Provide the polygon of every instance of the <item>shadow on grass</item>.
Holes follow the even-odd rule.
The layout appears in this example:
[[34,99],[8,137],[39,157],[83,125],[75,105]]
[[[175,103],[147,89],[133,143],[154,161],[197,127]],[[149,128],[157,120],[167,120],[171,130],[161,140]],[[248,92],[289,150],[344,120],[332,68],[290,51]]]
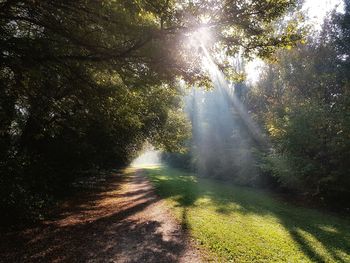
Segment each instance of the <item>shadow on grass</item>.
[[270,196],[265,192],[236,186],[221,182],[205,179],[197,179],[182,172],[167,168],[158,168],[147,171],[156,176],[151,176],[153,182],[156,186],[159,194],[162,198],[172,198],[182,210],[182,217],[184,229],[188,229],[188,219],[187,213],[190,208],[196,206],[196,201],[202,198],[209,198],[212,203],[217,207],[216,212],[222,214],[229,215],[235,212],[245,215],[254,214],[252,215],[271,216],[277,218],[306,256],[312,261],[323,262],[327,261],[324,255],[312,245],[309,239],[319,242],[328,254],[328,260],[330,257],[337,262],[347,262],[340,254],[349,254],[350,248],[350,226],[348,221],[310,209],[303,208],[284,203]]

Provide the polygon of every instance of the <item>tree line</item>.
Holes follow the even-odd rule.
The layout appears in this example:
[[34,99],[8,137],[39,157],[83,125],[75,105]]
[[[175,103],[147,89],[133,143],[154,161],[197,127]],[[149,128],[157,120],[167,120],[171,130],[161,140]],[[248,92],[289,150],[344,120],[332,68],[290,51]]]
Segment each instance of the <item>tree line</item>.
[[271,174],[283,186],[326,199],[331,199],[346,206],[350,196],[350,165],[349,161],[350,145],[350,103],[349,96],[350,88],[349,84],[350,76],[349,60],[350,48],[350,2],[346,1],[345,14],[335,14],[325,21],[322,32],[317,37],[308,37],[306,45],[300,45],[295,49],[278,52],[277,58],[278,62],[265,67],[260,81],[250,90],[249,106],[256,118],[264,128],[273,144],[273,150],[263,156],[262,161],[262,172]]

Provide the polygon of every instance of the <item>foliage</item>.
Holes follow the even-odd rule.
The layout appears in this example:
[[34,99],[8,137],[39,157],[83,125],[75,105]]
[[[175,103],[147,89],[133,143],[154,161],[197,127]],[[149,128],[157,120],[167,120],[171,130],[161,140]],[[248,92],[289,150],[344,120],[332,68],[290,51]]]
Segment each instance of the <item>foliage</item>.
[[[308,38],[293,49],[279,49],[274,56],[261,70],[261,79],[250,87],[236,80],[234,87],[222,88],[223,83],[213,84],[216,88],[208,92],[193,91],[187,104],[192,126],[191,155],[173,156],[172,161],[182,160],[181,162],[193,163],[199,175],[213,178],[230,180],[242,185],[261,186],[273,188],[279,187],[284,190],[329,202],[337,206],[348,207],[350,181],[349,177],[350,167],[347,160],[350,152],[349,85],[349,25],[350,2],[347,2],[345,14],[333,13],[325,22],[321,33],[309,32]],[[259,144],[256,134],[266,134],[266,145]],[[178,168],[178,162],[167,162],[171,164]],[[243,67],[237,61],[239,72]],[[259,131],[258,127],[263,128],[263,133]],[[255,122],[249,121],[251,115]]]
[[272,174],[287,188],[329,199],[337,200],[338,205],[341,199],[345,206],[350,194],[349,190],[350,184],[349,176],[350,168],[347,158],[350,152],[350,142],[349,138],[350,126],[349,112],[350,108],[349,93],[349,52],[347,40],[349,36],[349,6],[349,2],[345,14],[336,14],[325,23],[323,31],[319,37],[309,38],[307,45],[301,45],[293,50],[279,52],[277,62],[264,67],[262,78],[256,85],[250,95],[250,109],[269,135],[273,144],[273,150],[267,154],[262,166],[263,170]]
[[191,138],[185,142],[183,149],[184,150],[180,152],[178,151],[167,152],[167,151],[161,153],[161,157],[162,163],[166,164],[170,166],[189,171],[194,171],[196,166],[195,161],[193,157],[191,142],[192,142]]
[[271,45],[288,45],[299,38],[295,31],[275,32],[269,25],[294,4],[293,0],[239,1],[197,1],[177,0],[142,1],[106,0],[100,1],[6,0],[0,3],[0,174],[1,191],[0,200],[4,216],[5,210],[9,218],[15,215],[24,217],[42,207],[48,199],[63,193],[69,183],[82,172],[91,168],[104,168],[127,164],[147,140],[159,148],[181,150],[188,134],[189,126],[180,109],[180,93],[177,82],[179,77],[192,84],[204,82],[207,76],[197,67],[200,54],[187,50],[188,40],[193,32],[204,26],[216,32],[215,41],[218,45],[225,46],[228,53],[234,52],[241,46],[246,46],[246,54],[256,53],[267,56],[272,54]]
[[192,174],[164,167],[156,169],[147,169],[147,174],[155,186],[158,194],[165,200],[178,219],[190,232],[195,238],[199,245],[210,252],[211,261],[227,262],[231,261],[246,262],[336,262],[345,262],[350,261],[349,220],[318,212],[312,209],[300,208],[277,199],[269,193],[250,188],[238,187],[229,183],[208,179],[198,178]]

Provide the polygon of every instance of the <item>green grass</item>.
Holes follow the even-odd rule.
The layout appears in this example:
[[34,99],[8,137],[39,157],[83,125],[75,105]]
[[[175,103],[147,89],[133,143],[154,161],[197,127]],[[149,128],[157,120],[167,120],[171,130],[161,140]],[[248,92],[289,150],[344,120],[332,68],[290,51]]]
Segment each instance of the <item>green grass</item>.
[[159,195],[167,201],[174,214],[189,231],[202,247],[206,249],[214,260],[224,262],[350,262],[350,221],[313,210],[294,206],[283,202],[274,198],[265,192],[254,189],[239,187],[226,183],[205,179],[199,179],[188,173],[164,167],[145,170],[155,186]]

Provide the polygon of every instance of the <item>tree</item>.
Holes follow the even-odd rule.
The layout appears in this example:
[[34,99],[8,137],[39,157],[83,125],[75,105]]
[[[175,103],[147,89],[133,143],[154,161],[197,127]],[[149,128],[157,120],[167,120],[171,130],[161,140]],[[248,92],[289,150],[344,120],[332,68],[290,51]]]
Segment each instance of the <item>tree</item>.
[[299,38],[291,28],[277,32],[269,25],[294,4],[293,0],[235,1],[200,1],[144,0],[140,1],[108,0],[101,1],[5,0],[0,3],[0,117],[0,164],[1,204],[8,215],[25,215],[35,210],[51,197],[59,193],[83,171],[93,167],[104,168],[127,164],[147,140],[159,147],[171,150],[181,147],[189,128],[181,114],[181,91],[177,84],[179,76],[190,84],[203,82],[207,77],[198,65],[200,54],[186,49],[188,39],[193,37],[193,32],[205,27],[214,33],[213,39],[217,44],[210,46],[213,53],[220,45],[229,54],[233,54],[243,47],[247,55],[255,53],[261,56],[271,55],[275,46],[291,45]]
[[266,157],[262,167],[278,179],[282,185],[290,189],[329,199],[343,197],[341,200],[348,200],[350,182],[348,176],[350,168],[345,156],[348,156],[350,150],[349,131],[349,88],[348,81],[349,71],[348,62],[349,58],[346,41],[348,28],[346,22],[349,15],[349,2],[345,14],[334,14],[325,24],[320,37],[309,38],[307,45],[300,45],[294,50],[279,52],[277,63],[266,66],[262,78],[252,91],[250,97],[251,108],[273,141],[273,149]]

